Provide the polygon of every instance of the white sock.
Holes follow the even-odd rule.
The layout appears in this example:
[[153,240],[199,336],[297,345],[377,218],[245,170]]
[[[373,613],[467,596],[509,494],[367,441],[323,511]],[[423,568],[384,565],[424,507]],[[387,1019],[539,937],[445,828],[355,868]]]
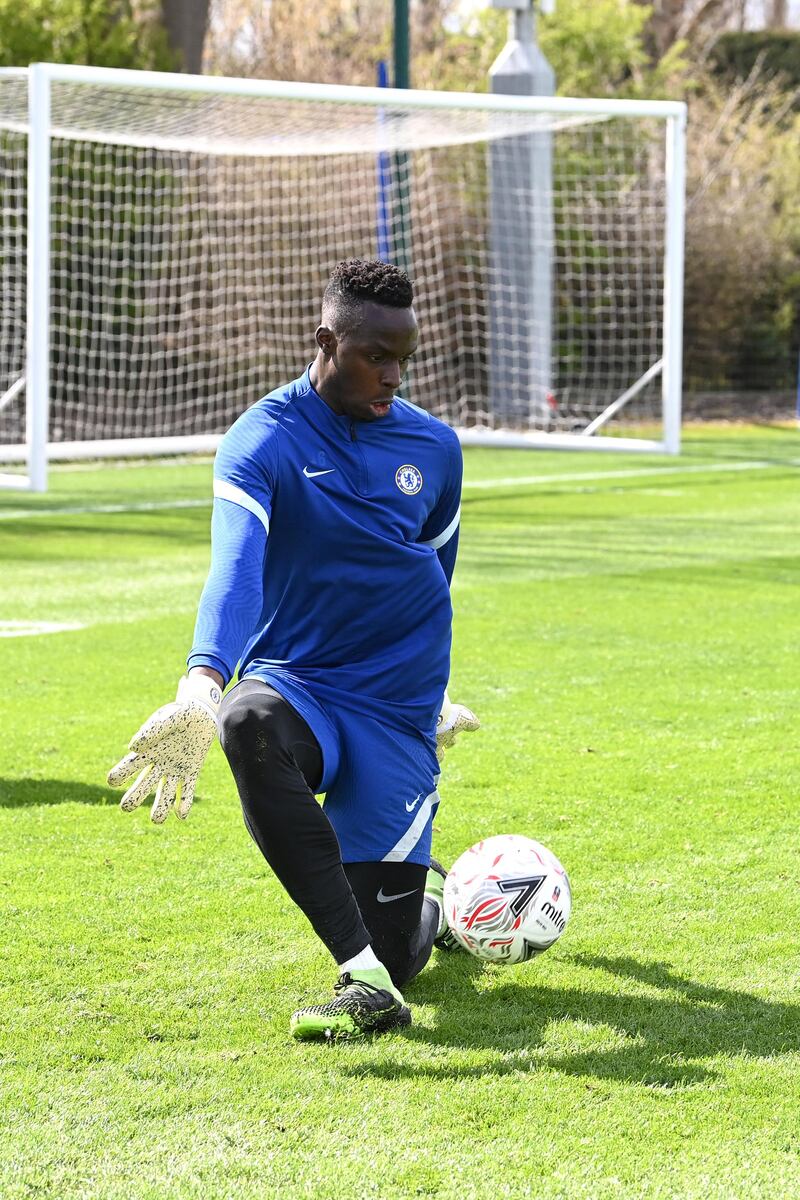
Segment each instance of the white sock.
[[353,957],[345,962],[340,964],[338,968],[340,973],[350,972],[361,969],[373,969],[382,967],[381,962],[377,958],[373,950],[371,945],[367,945],[363,950]]

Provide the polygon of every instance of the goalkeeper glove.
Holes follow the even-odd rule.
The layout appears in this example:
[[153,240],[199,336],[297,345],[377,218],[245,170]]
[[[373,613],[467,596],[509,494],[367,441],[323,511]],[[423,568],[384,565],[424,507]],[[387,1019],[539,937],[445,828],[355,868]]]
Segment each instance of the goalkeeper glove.
[[134,810],[155,790],[155,798],[151,811],[151,820],[162,824],[172,808],[181,820],[187,817],[193,801],[196,781],[205,758],[217,732],[217,716],[222,697],[221,688],[211,677],[195,672],[180,679],[176,701],[162,706],[142,725],[129,744],[130,752],[108,773],[108,783],[113,787],[124,786],[135,774],[136,778],[121,799],[120,806],[125,812]]
[[480,722],[473,712],[465,706],[451,703],[446,690],[444,696],[442,708],[437,722],[436,735],[436,748],[437,758],[440,762],[444,759],[445,750],[453,745],[458,734],[462,731],[474,731],[480,728]]

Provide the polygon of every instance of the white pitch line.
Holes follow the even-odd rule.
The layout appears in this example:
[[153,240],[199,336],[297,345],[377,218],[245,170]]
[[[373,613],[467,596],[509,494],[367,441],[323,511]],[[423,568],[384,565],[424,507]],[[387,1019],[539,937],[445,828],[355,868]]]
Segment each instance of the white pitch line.
[[204,499],[169,500],[128,504],[114,504],[48,508],[41,508],[0,510],[0,520],[15,520],[33,517],[42,517],[102,514],[117,514],[210,507],[212,503],[212,497]]
[[67,623],[59,622],[0,620],[0,638],[9,638],[29,636],[35,636],[80,630],[86,628],[86,624],[71,622]]
[[[650,467],[603,471],[504,477],[481,480],[464,480],[463,490],[489,490],[497,488],[562,484],[637,478],[736,472],[799,466],[800,459],[789,459],[782,462],[751,460],[701,465]],[[0,510],[0,521],[45,517],[102,514],[120,514],[210,507],[213,498],[202,499],[168,500],[127,504],[90,505],[53,508],[24,508]]]

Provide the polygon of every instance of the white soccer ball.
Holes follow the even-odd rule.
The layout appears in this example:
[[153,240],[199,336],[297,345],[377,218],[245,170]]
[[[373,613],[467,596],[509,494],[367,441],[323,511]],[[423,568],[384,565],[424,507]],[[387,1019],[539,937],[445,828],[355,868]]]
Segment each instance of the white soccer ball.
[[571,913],[571,892],[568,876],[556,856],[539,842],[520,835],[506,834],[487,838],[471,847],[456,860],[448,874],[444,886],[445,913],[452,932],[462,946],[477,958],[504,963],[523,962],[543,952],[561,936]]

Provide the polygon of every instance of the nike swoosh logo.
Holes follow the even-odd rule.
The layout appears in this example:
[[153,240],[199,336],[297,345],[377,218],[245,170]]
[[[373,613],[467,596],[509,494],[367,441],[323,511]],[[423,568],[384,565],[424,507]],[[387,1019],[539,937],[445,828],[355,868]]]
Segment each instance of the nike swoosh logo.
[[385,903],[395,901],[413,894],[420,889],[413,889],[410,891],[393,895],[385,895],[382,886],[377,895],[377,899],[379,903]]
[[410,805],[407,801],[405,804],[406,809],[408,813],[412,813],[422,798],[422,793],[419,793],[413,802]]
[[306,466],[303,470],[304,476],[310,479],[313,478],[330,473],[336,470],[335,468],[312,471]]

